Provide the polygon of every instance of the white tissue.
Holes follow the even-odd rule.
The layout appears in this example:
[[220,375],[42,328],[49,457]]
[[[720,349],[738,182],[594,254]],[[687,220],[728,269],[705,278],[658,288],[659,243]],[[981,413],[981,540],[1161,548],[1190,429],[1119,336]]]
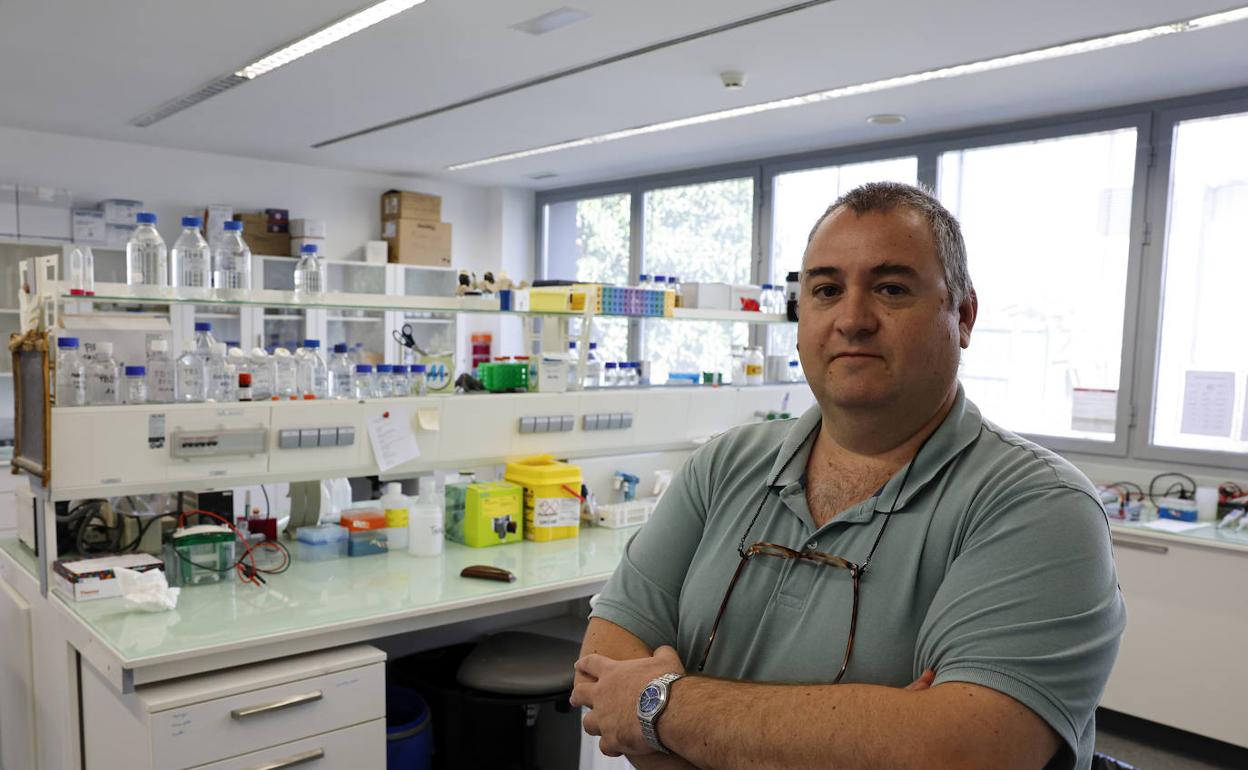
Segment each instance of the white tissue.
[[149,612],[159,612],[176,609],[180,588],[168,586],[165,574],[162,569],[152,569],[141,572],[125,568],[114,568],[113,572],[119,583],[122,596],[127,608]]

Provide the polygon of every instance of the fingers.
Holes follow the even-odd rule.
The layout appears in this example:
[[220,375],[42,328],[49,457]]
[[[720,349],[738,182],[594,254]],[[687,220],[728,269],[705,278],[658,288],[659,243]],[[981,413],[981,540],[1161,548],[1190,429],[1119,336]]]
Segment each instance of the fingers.
[[576,662],[575,667],[578,672],[596,679],[600,678],[600,676],[606,663],[610,662],[610,659],[598,654],[591,654],[581,658]]
[[582,722],[584,731],[591,736],[601,736],[601,729],[599,724],[597,715],[592,711],[588,711],[584,713]]
[[909,691],[922,691],[930,688],[935,678],[935,672],[930,669],[925,669],[919,678],[906,687],[905,689]]

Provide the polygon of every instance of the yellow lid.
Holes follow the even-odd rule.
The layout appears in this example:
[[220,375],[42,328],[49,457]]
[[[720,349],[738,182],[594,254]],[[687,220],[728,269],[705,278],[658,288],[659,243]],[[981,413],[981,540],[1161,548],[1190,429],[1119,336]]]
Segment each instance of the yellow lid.
[[550,454],[532,456],[507,463],[505,471],[505,478],[510,481],[526,485],[577,484],[578,491],[581,480],[581,469],[577,466],[555,460]]

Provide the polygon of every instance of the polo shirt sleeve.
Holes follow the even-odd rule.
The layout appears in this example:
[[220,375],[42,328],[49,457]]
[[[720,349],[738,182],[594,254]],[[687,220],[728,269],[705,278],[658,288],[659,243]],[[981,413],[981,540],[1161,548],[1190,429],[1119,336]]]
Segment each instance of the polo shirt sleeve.
[[1106,518],[1099,504],[1081,489],[1060,487],[1027,492],[987,505],[982,513],[973,515],[921,627],[916,647],[915,672],[930,668],[936,671],[935,686],[945,682],[967,682],[994,689],[1020,702],[1046,721],[1066,744],[1051,767],[1073,767],[1081,738],[1087,731],[1113,665],[1126,614],[1118,587]]
[[595,603],[591,616],[605,619],[628,630],[653,649],[663,645],[676,646],[680,594],[689,566],[702,537],[706,517],[704,464],[707,451],[713,445],[707,445],[694,454],[674,477],[648,522],[630,539],[620,563]]

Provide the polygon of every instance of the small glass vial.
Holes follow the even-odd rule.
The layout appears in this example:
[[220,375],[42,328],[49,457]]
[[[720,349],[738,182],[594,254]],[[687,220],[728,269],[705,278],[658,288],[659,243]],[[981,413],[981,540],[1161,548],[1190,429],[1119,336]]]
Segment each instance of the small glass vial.
[[252,380],[252,374],[248,372],[242,372],[238,374],[238,385],[237,392],[238,402],[247,401],[249,402],[253,400]]
[[603,387],[609,388],[616,387],[620,385],[618,373],[619,362],[607,362],[605,365],[605,372],[604,376]]
[[136,366],[125,366],[124,371],[125,376],[124,387],[124,403],[131,405],[146,404],[148,399],[148,391],[146,383],[146,366],[138,365]]
[[410,394],[417,396],[425,396],[428,394],[427,385],[427,368],[425,364],[415,364],[411,366],[410,387]]
[[373,367],[368,364],[357,364],[355,368],[355,374],[353,382],[353,394],[355,398],[361,400],[375,398]]
[[397,397],[411,396],[409,365],[398,364],[393,366],[392,384],[393,395]]
[[802,381],[802,374],[799,361],[793,360],[788,362],[788,382],[795,383]]

